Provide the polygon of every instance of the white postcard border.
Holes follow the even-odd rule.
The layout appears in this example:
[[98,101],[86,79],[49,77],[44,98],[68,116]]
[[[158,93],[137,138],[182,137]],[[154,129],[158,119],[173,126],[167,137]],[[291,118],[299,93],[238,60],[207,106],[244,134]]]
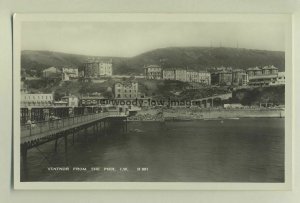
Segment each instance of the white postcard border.
[[[130,13],[113,13],[91,14],[79,14],[15,14],[13,20],[13,119],[13,135],[14,188],[28,190],[93,190],[97,189],[106,190],[292,190],[292,140],[294,136],[294,99],[294,88],[292,56],[292,16],[289,14],[159,14],[149,13],[145,14],[141,13],[136,14]],[[200,182],[195,183],[187,182],[92,182],[20,182],[20,124],[19,120],[20,116],[20,90],[21,28],[22,22],[42,22],[40,21],[73,22],[258,22],[270,22],[284,23],[286,26],[286,32],[285,71],[286,75],[285,96],[285,183],[224,183],[212,182],[208,183]]]

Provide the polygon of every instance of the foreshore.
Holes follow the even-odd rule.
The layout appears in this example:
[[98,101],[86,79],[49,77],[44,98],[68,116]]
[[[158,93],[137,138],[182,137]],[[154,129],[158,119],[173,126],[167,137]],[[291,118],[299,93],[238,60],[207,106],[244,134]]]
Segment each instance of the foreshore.
[[200,120],[221,119],[244,118],[285,118],[285,112],[283,108],[249,108],[237,109],[215,108],[198,109],[192,108],[174,108],[172,109],[165,109],[163,110],[153,109],[145,111],[141,111],[135,116],[128,117],[128,121],[158,121],[181,120]]

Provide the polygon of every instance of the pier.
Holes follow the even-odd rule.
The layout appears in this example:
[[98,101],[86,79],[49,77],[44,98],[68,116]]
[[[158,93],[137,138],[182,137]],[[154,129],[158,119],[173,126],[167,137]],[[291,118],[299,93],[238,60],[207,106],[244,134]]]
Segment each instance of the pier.
[[102,112],[84,115],[69,117],[60,119],[52,120],[31,124],[26,124],[21,126],[21,137],[20,141],[21,147],[21,152],[23,163],[26,164],[27,156],[27,151],[30,149],[49,142],[51,141],[55,141],[54,151],[57,151],[57,145],[58,139],[63,138],[64,140],[65,151],[67,151],[68,143],[68,136],[72,136],[72,141],[74,145],[74,138],[77,133],[82,130],[86,130],[91,127],[95,133],[96,136],[106,134],[108,127],[114,124],[119,124],[117,126],[122,128],[123,132],[127,132],[127,116],[116,111],[110,111],[108,112]]

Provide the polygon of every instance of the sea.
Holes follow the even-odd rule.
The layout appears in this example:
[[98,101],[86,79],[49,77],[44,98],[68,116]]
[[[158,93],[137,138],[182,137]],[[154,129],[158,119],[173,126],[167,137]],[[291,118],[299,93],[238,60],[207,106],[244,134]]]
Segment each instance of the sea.
[[72,136],[68,136],[67,151],[65,149],[64,139],[58,139],[58,151],[54,152],[54,141],[29,150],[27,164],[21,163],[21,181],[26,182],[118,182],[262,182],[267,183],[284,182],[285,169],[284,164],[285,141],[284,118],[241,118],[241,119],[207,120],[153,122],[128,122],[127,133],[118,128],[113,128],[105,134],[95,133],[91,128],[87,131],[81,131],[76,134],[74,145],[72,141]]

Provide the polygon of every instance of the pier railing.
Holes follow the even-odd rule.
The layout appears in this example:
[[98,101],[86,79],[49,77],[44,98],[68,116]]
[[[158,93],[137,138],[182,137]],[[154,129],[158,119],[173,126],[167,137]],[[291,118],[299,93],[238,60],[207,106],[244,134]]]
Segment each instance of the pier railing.
[[120,115],[118,111],[110,111],[108,112],[103,112],[94,114],[90,114],[58,119],[52,120],[36,123],[26,124],[21,126],[21,137],[25,137],[32,136],[45,133],[45,132],[54,131],[71,127],[82,124],[86,124],[97,120],[111,116],[116,116]]

